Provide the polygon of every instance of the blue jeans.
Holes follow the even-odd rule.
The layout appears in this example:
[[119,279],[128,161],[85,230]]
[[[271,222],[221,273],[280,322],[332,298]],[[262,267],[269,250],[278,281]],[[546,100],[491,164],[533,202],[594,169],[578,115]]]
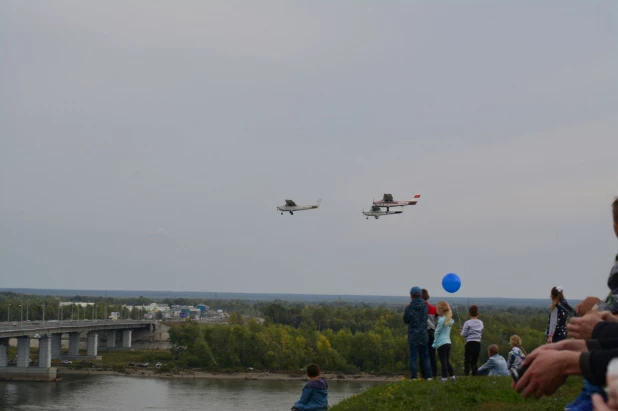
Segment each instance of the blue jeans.
[[430,362],[428,352],[428,347],[426,344],[420,345],[415,345],[409,344],[410,360],[410,364],[411,378],[416,380],[417,376],[417,365],[418,357],[420,357],[421,370],[423,378],[427,379],[432,377]]
[[584,390],[590,397],[594,394],[600,394],[605,398],[603,399],[607,399],[607,395],[603,387],[594,385],[590,383],[587,379],[584,379]]

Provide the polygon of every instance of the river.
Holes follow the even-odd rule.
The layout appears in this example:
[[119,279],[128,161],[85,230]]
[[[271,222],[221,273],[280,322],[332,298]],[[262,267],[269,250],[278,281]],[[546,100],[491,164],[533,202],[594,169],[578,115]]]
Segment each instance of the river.
[[[17,410],[39,411],[62,410],[98,411],[105,410],[178,410],[239,411],[268,410],[277,411],[288,410],[299,397],[304,381],[244,380],[185,380],[140,378],[104,375],[102,376],[70,376],[57,383],[0,382],[0,409],[8,411]],[[331,381],[329,385],[329,404],[333,405],[345,398],[360,392],[376,384],[369,382],[341,382]]]

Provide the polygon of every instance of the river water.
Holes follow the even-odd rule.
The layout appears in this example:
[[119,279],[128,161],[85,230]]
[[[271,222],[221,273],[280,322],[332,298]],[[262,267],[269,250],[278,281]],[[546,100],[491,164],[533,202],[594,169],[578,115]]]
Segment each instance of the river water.
[[[178,410],[239,411],[268,410],[277,411],[288,410],[299,397],[305,382],[298,381],[248,380],[193,380],[153,379],[103,375],[65,378],[59,383],[0,382],[0,410],[26,410],[30,411],[69,410],[91,411],[108,410]],[[376,384],[368,382],[341,382],[331,381],[329,385],[329,404],[333,405],[345,398],[360,392]]]

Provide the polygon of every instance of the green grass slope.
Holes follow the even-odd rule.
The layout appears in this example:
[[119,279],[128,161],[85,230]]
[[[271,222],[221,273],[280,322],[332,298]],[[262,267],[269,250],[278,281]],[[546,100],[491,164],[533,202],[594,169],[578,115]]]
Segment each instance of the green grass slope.
[[564,406],[576,398],[583,385],[582,379],[573,377],[552,396],[539,399],[524,399],[512,389],[512,379],[507,377],[496,378],[490,377],[462,378],[455,382],[442,383],[438,381],[407,381],[375,387],[365,392],[346,399],[331,408],[332,411],[380,411],[397,410],[406,411],[413,410],[460,411],[473,410],[477,411],[492,410],[563,410]]

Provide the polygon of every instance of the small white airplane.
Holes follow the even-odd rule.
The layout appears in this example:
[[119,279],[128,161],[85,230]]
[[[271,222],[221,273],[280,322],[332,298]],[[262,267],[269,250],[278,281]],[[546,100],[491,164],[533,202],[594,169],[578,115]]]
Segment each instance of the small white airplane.
[[394,201],[392,194],[384,194],[382,200],[373,201],[374,206],[385,207],[388,212],[390,207],[403,207],[417,204],[420,198],[420,194],[415,194],[413,200],[408,200]]
[[297,205],[293,200],[285,199],[285,205],[279,206],[278,205],[277,210],[281,212],[281,216],[285,212],[289,212],[292,216],[295,211],[302,211],[306,210],[317,209],[320,205],[322,199],[317,200],[316,204],[304,205]]
[[375,205],[373,205],[370,210],[364,210],[363,209],[362,214],[366,216],[366,219],[369,219],[371,216],[377,219],[382,216],[394,215],[403,213],[403,211],[390,211],[387,209],[386,211],[382,209],[382,207]]

